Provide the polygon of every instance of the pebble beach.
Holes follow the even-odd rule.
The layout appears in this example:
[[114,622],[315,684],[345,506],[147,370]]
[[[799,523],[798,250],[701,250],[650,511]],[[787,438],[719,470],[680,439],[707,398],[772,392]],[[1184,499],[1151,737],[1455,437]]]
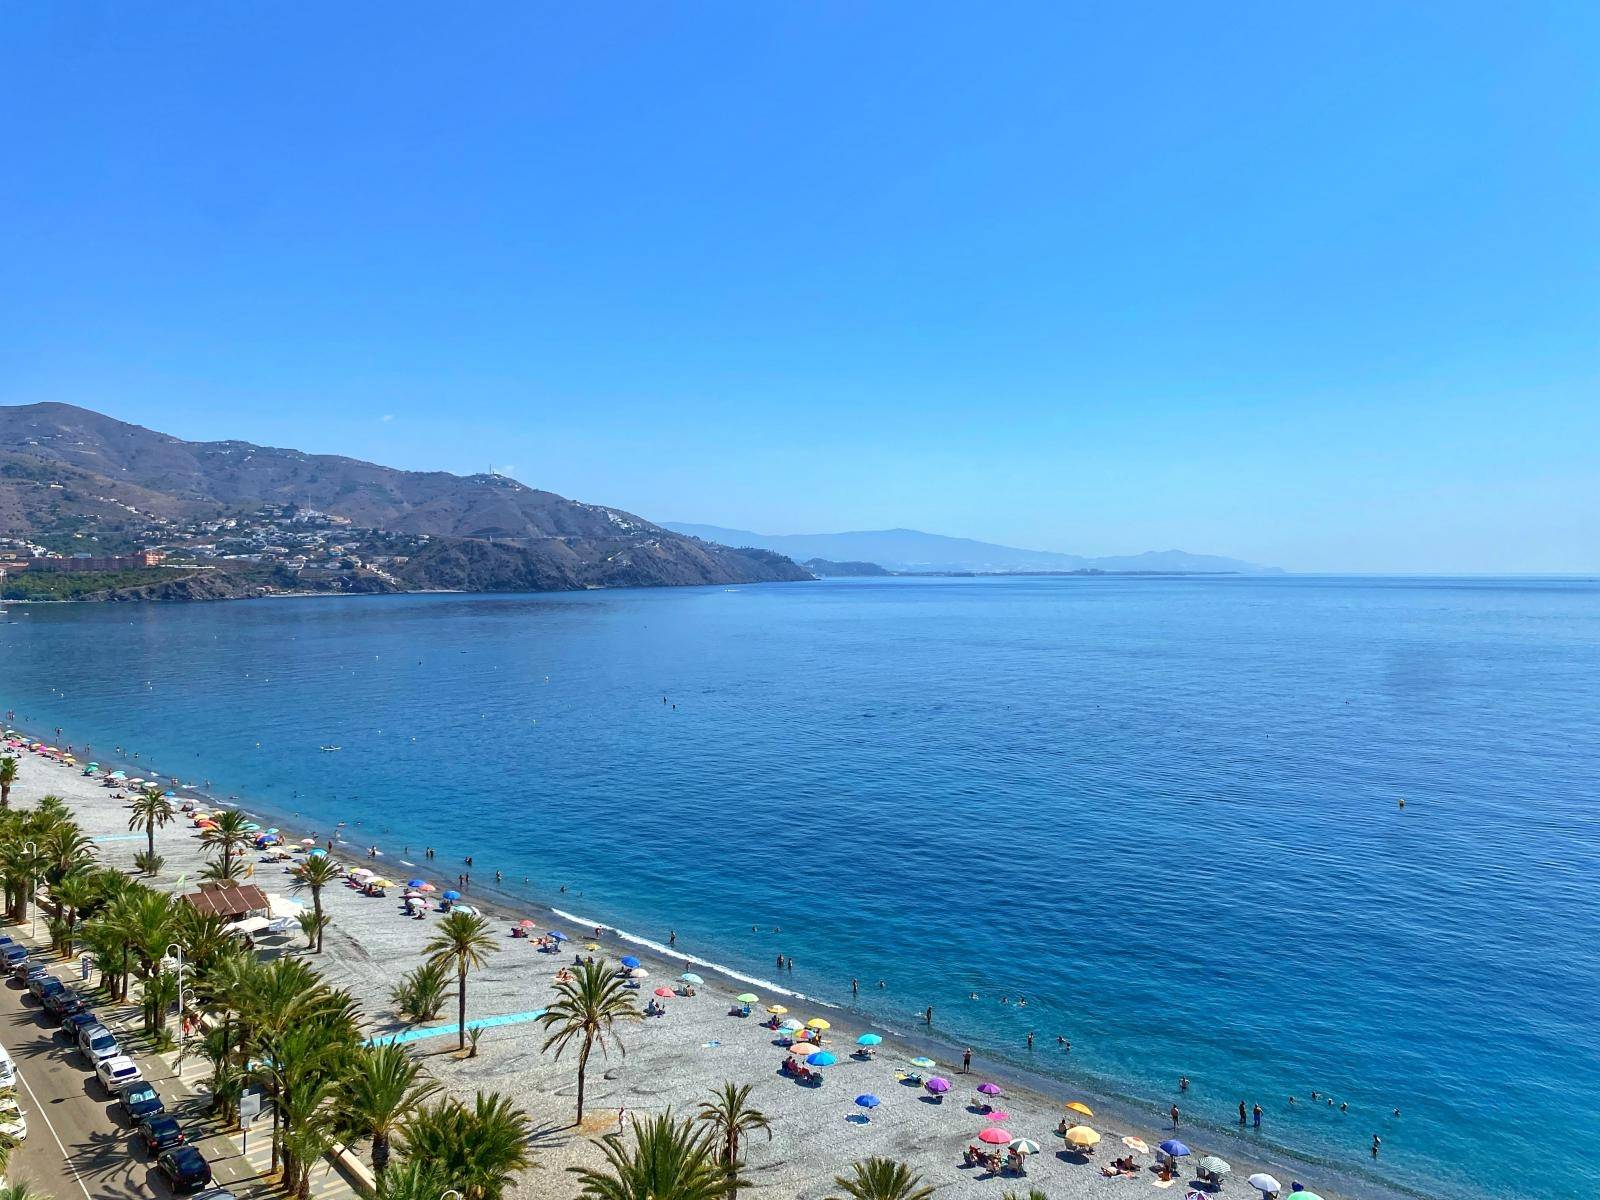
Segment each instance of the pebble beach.
[[[602,926],[596,955],[637,957],[650,975],[638,994],[641,1008],[657,986],[676,986],[680,973],[692,969],[705,979],[692,995],[666,999],[666,1015],[621,1027],[619,1046],[591,1061],[585,1122],[574,1128],[575,1061],[541,1053],[542,1029],[535,1018],[552,994],[553,976],[596,936],[580,912],[511,907],[469,891],[466,899],[487,916],[502,940],[501,951],[468,981],[468,1022],[484,1021],[477,1058],[457,1057],[452,1001],[439,1021],[420,1034],[391,1013],[387,996],[400,975],[418,965],[438,914],[436,905],[424,921],[405,918],[396,890],[381,899],[340,885],[323,891],[331,921],[317,968],[360,1000],[375,1037],[400,1034],[446,1088],[469,1098],[478,1089],[503,1091],[528,1111],[535,1124],[538,1168],[523,1175],[515,1194],[528,1200],[570,1197],[576,1186],[564,1168],[601,1162],[593,1139],[619,1129],[619,1120],[668,1110],[687,1115],[723,1081],[754,1085],[751,1100],[773,1122],[771,1139],[757,1135],[745,1150],[753,1193],[813,1200],[837,1191],[832,1179],[860,1159],[878,1155],[907,1161],[944,1197],[997,1197],[1035,1187],[1056,1200],[1125,1195],[1149,1188],[1184,1193],[1196,1185],[1192,1165],[1204,1154],[1218,1154],[1234,1169],[1217,1194],[1256,1198],[1246,1179],[1261,1170],[1330,1199],[1357,1194],[1314,1167],[1271,1156],[1241,1156],[1238,1144],[1152,1116],[1146,1121],[1088,1094],[1054,1094],[985,1069],[980,1053],[968,1074],[949,1049],[887,1037],[870,1058],[857,1053],[858,1028],[847,1012],[717,975],[689,952],[682,958]],[[100,780],[38,754],[25,752],[12,803],[26,806],[51,793],[70,805],[105,863],[130,871],[144,834],[128,832],[125,800]],[[821,1015],[831,1023],[823,1046],[837,1057],[818,1087],[805,1085],[780,1072],[786,1047],[763,1021],[768,1003],[782,1003],[802,1022]],[[1021,1177],[963,1164],[964,1151],[992,1123],[1041,1145]],[[177,891],[192,884],[206,860],[191,821],[187,816],[158,833],[157,850],[166,860],[156,885]],[[1125,1135],[1156,1145],[1176,1135],[1195,1151],[1171,1183],[1158,1179],[1151,1154],[1135,1155],[1142,1169],[1135,1177],[1105,1178],[1100,1166],[1126,1153]],[[378,865],[391,878],[423,877],[448,890],[465,867],[384,857],[373,864],[361,848],[336,843],[336,854],[350,867]],[[1056,1130],[1064,1116],[1098,1129],[1103,1139],[1093,1156],[1068,1151]],[[560,953],[540,953],[532,940],[511,937],[512,926],[525,917],[571,938]],[[291,896],[287,863],[257,861],[251,878],[270,895]],[[918,1084],[911,1058],[932,1054],[951,1090],[937,1101]],[[735,996],[754,990],[761,998],[750,1017],[739,1016]],[[297,932],[271,952],[308,954]],[[1087,1103],[1097,1115],[1083,1118],[1063,1108],[1069,1099]],[[976,1088],[989,1081],[1001,1087],[998,1097],[981,1096]],[[868,1111],[854,1101],[869,1093],[882,1102]],[[984,1103],[1008,1115],[994,1123]],[[1387,1194],[1362,1186],[1363,1197]]]

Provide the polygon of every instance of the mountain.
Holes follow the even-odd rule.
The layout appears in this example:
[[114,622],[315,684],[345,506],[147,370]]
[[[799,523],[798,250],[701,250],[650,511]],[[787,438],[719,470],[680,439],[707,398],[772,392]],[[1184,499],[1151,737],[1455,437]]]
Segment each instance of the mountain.
[[892,573],[876,563],[860,561],[848,562],[839,562],[818,558],[812,558],[801,564],[819,578],[846,577],[875,577],[892,575]]
[[1096,558],[1055,552],[1022,549],[905,529],[818,534],[767,535],[710,525],[668,522],[666,529],[730,546],[761,548],[784,554],[797,561],[820,559],[833,562],[870,562],[896,572],[956,572],[997,573],[1094,571],[1117,572],[1278,574],[1278,568],[1264,567],[1234,559],[1175,550]]
[[115,553],[153,543],[227,568],[241,561],[270,567],[327,553],[303,579],[332,584],[342,571],[351,590],[451,587],[469,590],[539,590],[588,587],[734,583],[811,579],[810,574],[777,553],[705,544],[618,509],[573,501],[502,476],[405,471],[340,456],[313,454],[238,441],[190,442],[67,404],[0,405],[0,536],[32,541],[57,551]]

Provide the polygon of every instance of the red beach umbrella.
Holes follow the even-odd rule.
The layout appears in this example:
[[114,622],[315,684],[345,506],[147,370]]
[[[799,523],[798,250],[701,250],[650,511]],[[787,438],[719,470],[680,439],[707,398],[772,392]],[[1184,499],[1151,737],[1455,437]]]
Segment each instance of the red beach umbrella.
[[1013,1138],[1010,1132],[997,1126],[991,1126],[982,1130],[978,1135],[979,1140],[985,1143],[995,1145],[1009,1145]]

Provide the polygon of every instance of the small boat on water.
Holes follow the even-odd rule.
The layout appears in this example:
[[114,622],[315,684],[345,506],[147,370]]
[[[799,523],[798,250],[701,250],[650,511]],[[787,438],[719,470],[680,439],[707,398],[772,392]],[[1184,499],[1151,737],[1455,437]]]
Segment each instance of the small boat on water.
[[338,752],[342,747],[335,745],[324,745],[319,748],[324,752]]

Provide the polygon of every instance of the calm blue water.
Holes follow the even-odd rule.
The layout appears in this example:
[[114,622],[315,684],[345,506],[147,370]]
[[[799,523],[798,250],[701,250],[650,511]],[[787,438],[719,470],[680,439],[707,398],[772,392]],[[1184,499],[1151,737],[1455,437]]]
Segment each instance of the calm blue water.
[[[847,1003],[851,976],[862,979],[861,1006],[890,1028],[910,1029],[931,1002],[937,1029],[994,1057],[1095,1084],[1154,1113],[1173,1101],[1180,1072],[1194,1081],[1181,1106],[1195,1119],[1231,1125],[1240,1098],[1266,1109],[1264,1139],[1432,1196],[1596,1196],[1600,1028],[1600,585],[1575,581],[1112,579],[881,580],[515,597],[388,597],[161,607],[38,606],[0,627],[0,706],[103,750],[121,742],[171,772],[303,817],[316,830],[360,819],[357,841],[439,847],[441,868],[471,852],[480,881],[498,867],[537,898],[657,938],[676,928],[680,948],[766,978],[779,951],[796,960],[786,986]],[[1313,1088],[1350,1104],[1347,1114],[1308,1101]]]

